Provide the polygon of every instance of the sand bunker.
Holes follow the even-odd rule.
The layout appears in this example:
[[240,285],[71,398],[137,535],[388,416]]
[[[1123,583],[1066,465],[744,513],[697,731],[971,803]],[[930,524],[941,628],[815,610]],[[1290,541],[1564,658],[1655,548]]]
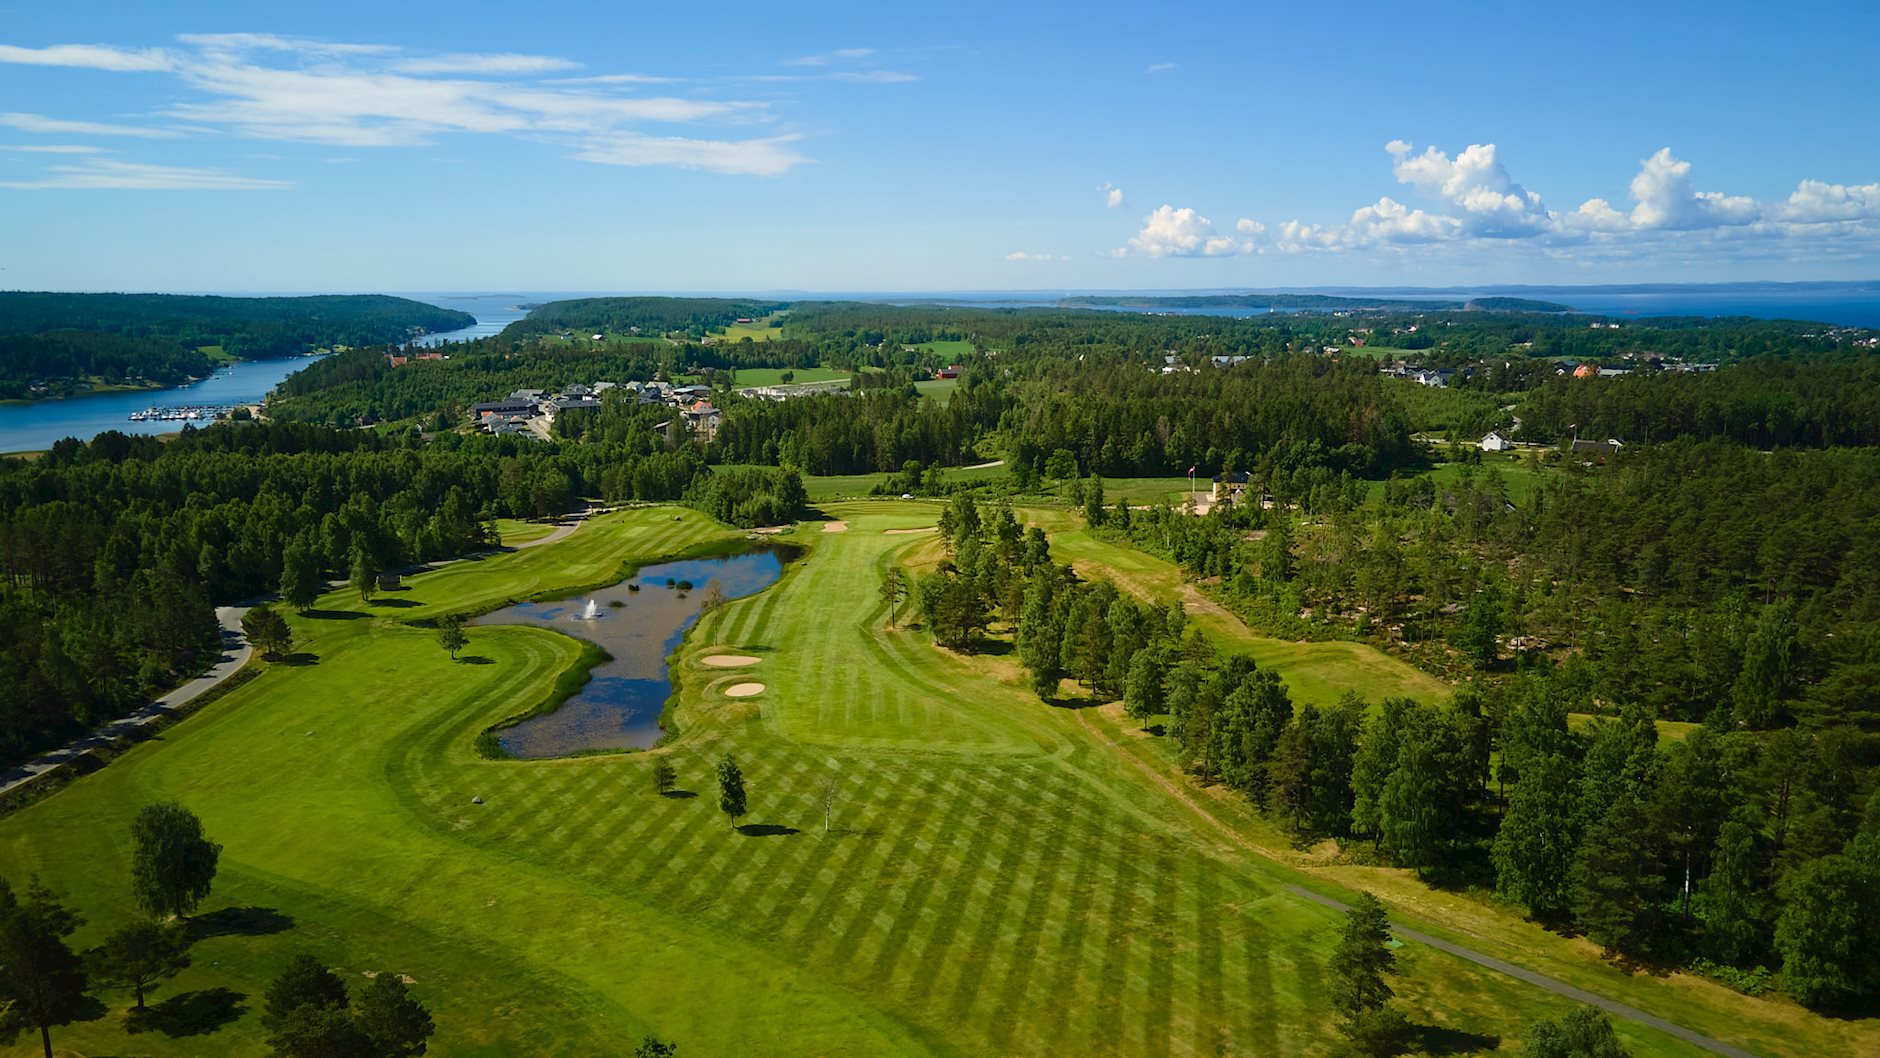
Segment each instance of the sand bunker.
[[844,521],[833,521],[824,524],[821,531],[824,533],[841,533],[848,531],[848,523]]
[[937,527],[930,526],[919,528],[889,529],[884,531],[884,535],[901,535],[920,534],[935,531]]
[[765,690],[765,685],[760,683],[748,682],[733,685],[726,689],[725,694],[732,698],[742,698],[754,696],[761,693]]
[[758,657],[745,655],[713,655],[702,658],[701,663],[708,667],[723,668],[738,667],[760,663],[762,659]]

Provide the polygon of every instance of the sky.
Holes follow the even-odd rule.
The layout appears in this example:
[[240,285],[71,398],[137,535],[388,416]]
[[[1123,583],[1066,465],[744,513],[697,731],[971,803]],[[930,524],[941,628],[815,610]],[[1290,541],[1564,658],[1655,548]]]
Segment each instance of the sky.
[[1063,4],[351,3],[0,1],[0,289],[223,291],[782,291],[1117,290],[1874,279],[1880,274],[1880,86],[1862,52],[1880,36],[1880,4],[1701,2]]

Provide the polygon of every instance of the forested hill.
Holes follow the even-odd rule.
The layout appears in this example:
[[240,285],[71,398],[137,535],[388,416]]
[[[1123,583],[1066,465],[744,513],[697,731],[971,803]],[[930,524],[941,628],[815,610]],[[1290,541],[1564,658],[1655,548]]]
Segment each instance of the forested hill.
[[786,306],[782,303],[742,299],[645,297],[608,297],[565,300],[547,303],[532,310],[526,318],[509,325],[502,334],[512,338],[567,332],[597,332],[611,335],[640,334],[656,337],[678,332],[695,339],[704,337],[709,331],[732,324],[741,318],[760,318]]
[[1317,294],[1249,294],[1226,295],[1142,296],[1078,296],[1061,299],[1058,304],[1065,307],[1121,307],[1151,310],[1217,308],[1342,310],[1437,311],[1465,309],[1487,311],[1558,313],[1573,312],[1571,307],[1557,303],[1509,297],[1488,297],[1470,300],[1360,298]]
[[469,327],[476,321],[468,314],[389,295],[352,295],[293,297],[238,297],[131,294],[0,292],[0,398],[59,396],[84,388],[85,383],[169,386],[209,373],[215,362],[203,349],[218,347],[227,355],[245,358],[273,358],[300,354],[317,348],[395,343],[421,334]]
[[29,335],[60,331],[82,331],[132,338],[162,339],[185,347],[220,346],[230,355],[253,358],[289,356],[332,345],[367,345],[400,341],[425,333],[460,329],[474,325],[476,318],[466,313],[388,295],[330,295],[299,297],[235,297],[182,295],[0,292],[0,334]]

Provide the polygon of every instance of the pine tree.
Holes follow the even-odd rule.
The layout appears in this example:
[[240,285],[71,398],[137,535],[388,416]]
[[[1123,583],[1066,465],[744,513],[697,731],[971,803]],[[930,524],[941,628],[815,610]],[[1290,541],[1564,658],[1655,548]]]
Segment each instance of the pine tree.
[[38,1029],[45,1058],[53,1058],[50,1029],[78,1019],[85,1003],[88,983],[81,959],[64,941],[79,925],[79,918],[61,905],[35,881],[24,901],[19,900],[4,879],[0,879],[0,1039],[11,1040],[18,1029]]
[[1711,870],[1698,888],[1703,899],[1705,928],[1704,946],[1710,957],[1725,965],[1752,966],[1768,949],[1770,930],[1766,895],[1768,891],[1766,858],[1759,846],[1750,814],[1744,811],[1722,825],[1713,850]]
[[1628,791],[1614,804],[1609,812],[1586,832],[1576,866],[1573,908],[1577,922],[1589,938],[1613,951],[1641,954],[1648,952],[1660,929],[1663,884],[1657,832],[1639,799]]
[[1331,977],[1329,989],[1333,1004],[1340,1017],[1340,1030],[1364,1055],[1381,1056],[1395,1054],[1403,1048],[1403,1015],[1389,1006],[1395,992],[1384,978],[1396,972],[1395,956],[1389,946],[1389,921],[1384,907],[1371,893],[1365,891],[1347,913],[1339,941],[1328,966]]

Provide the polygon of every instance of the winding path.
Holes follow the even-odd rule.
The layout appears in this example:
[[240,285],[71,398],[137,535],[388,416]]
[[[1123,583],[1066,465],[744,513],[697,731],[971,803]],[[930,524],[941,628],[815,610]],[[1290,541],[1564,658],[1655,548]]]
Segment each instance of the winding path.
[[[1391,928],[1401,938],[1421,943],[1568,998],[1591,1005],[1659,1031],[1726,1058],[1758,1058],[1753,1053],[1632,1007],[1517,965],[1395,923]],[[1089,733],[1118,752],[1119,756],[1187,807],[1235,845],[1264,858],[1273,859],[1268,853],[1200,804],[1181,785],[1121,747],[1113,738],[1090,721],[1081,709],[1076,711],[1077,720]],[[1289,893],[1343,912],[1351,906],[1295,884],[1281,883]]]
[[[39,781],[92,750],[106,748],[126,738],[135,738],[143,728],[171,715],[190,702],[223,683],[246,665],[253,653],[240,628],[242,619],[257,600],[215,609],[222,640],[220,657],[209,669],[129,715],[113,721],[60,748],[0,773],[0,801],[17,791]],[[435,569],[457,561],[547,545],[566,539],[599,510],[590,509],[571,516],[555,529],[540,538],[442,561],[410,567],[410,571]],[[328,587],[344,587],[344,581],[335,581]]]

